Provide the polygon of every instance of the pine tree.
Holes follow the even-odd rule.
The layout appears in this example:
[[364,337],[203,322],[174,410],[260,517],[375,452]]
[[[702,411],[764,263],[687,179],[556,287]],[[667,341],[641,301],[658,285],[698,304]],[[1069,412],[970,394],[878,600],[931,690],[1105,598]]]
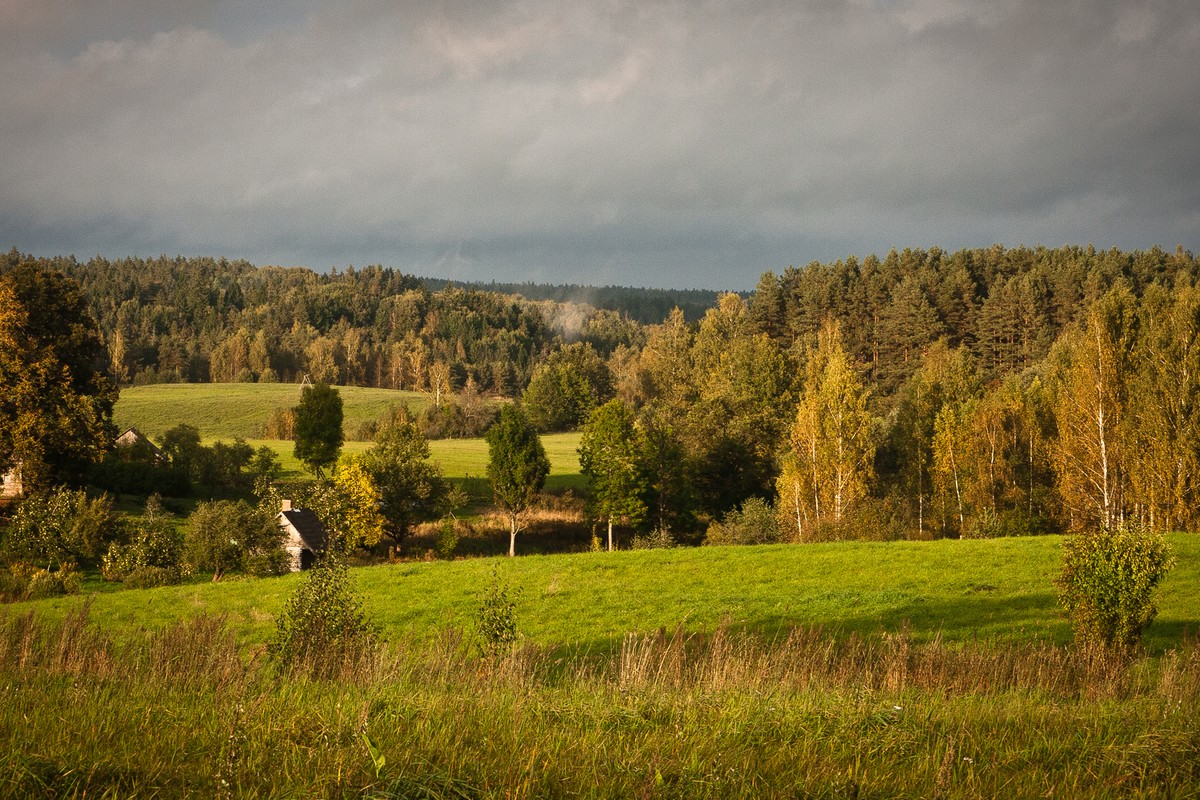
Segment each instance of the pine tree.
[[877,375],[881,391],[888,394],[894,391],[917,369],[927,348],[943,334],[944,327],[918,279],[910,274],[894,288],[890,302],[881,314],[879,328],[881,347]]

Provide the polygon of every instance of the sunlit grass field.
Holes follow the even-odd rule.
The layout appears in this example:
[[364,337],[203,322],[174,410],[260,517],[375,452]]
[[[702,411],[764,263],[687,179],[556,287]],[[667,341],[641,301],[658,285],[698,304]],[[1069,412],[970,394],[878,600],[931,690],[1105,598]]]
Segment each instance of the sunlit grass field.
[[[352,571],[369,614],[387,636],[427,635],[446,625],[469,626],[480,591],[494,569],[519,592],[519,628],[538,645],[609,649],[626,633],[684,626],[686,630],[709,630],[723,623],[772,638],[794,625],[818,625],[832,632],[871,634],[908,627],[916,641],[986,639],[1067,643],[1070,629],[1058,610],[1052,578],[1059,572],[1060,536],[986,540],[719,547],[403,563],[360,568]],[[223,613],[247,643],[262,643],[272,633],[272,621],[299,578],[292,577],[204,583],[149,590],[129,590],[95,596],[91,616],[106,628],[131,631],[162,626],[186,614]],[[1200,536],[1177,534],[1169,537],[1179,562],[1162,587],[1159,617],[1150,629],[1146,644],[1152,653],[1177,645],[1188,630],[1200,632]],[[76,597],[41,601],[38,608],[57,617],[83,601]]]
[[[267,446],[279,455],[285,478],[307,477],[307,471],[293,455],[294,442],[260,438],[263,426],[275,408],[294,407],[300,400],[300,386],[293,384],[164,384],[123,388],[113,418],[120,429],[135,427],[153,439],[181,422],[197,426],[205,443],[242,437],[254,447]],[[404,404],[416,415],[428,402],[428,396],[421,393],[356,387],[338,387],[344,403],[344,430],[349,436],[362,424],[382,418],[392,406]],[[489,452],[483,438],[430,440],[431,458],[441,466],[444,476],[465,481],[475,493],[485,475]],[[572,489],[581,492],[586,485],[578,470],[578,432],[543,435],[542,439],[552,466],[546,487],[551,490]],[[371,442],[345,441],[343,454],[359,454],[371,446]]]
[[[1060,537],[991,540],[724,547],[401,564],[354,569],[351,578],[383,640],[376,658],[325,681],[278,673],[263,652],[275,620],[302,576],[123,591],[85,599],[77,597],[15,604],[0,614],[0,797],[154,796],[452,798],[581,797],[595,798],[1200,797],[1200,647],[1184,633],[1200,628],[1200,538],[1176,533],[1169,538],[1179,562],[1162,587],[1159,618],[1149,630],[1145,656],[1130,662],[1089,659],[1068,647],[1069,629],[1057,612],[1051,580],[1058,570]],[[484,658],[475,645],[479,602],[494,571],[513,590],[522,644],[504,657]]]
[[[177,424],[186,423],[197,427],[205,439],[259,438],[264,424],[276,408],[292,408],[300,402],[301,387],[297,384],[230,383],[224,384],[189,384],[181,383],[126,387],[122,389],[114,414],[115,424],[122,429],[134,426],[153,439]],[[361,424],[379,419],[391,406],[406,404],[415,415],[429,402],[426,394],[414,392],[347,386],[337,387],[343,401],[344,416],[343,429],[351,437]]]
[[[305,577],[204,580],[158,589],[107,591],[14,604],[0,611],[0,798],[112,796],[512,798],[516,797],[779,798],[1004,797],[1200,797],[1200,600],[1200,536],[1172,534],[1177,564],[1160,588],[1159,613],[1144,639],[1145,656],[1128,663],[1091,662],[1073,650],[1052,579],[1060,570],[1061,537],[687,548],[394,563],[351,569],[351,580],[383,642],[377,659],[333,681],[281,675],[264,653],[278,616]],[[198,425],[207,441],[251,433],[275,405],[295,404],[275,387],[187,387],[195,396],[124,392],[117,418],[152,435],[183,420]],[[493,575],[512,590],[521,645],[500,661],[481,657],[476,634],[481,598]],[[476,439],[430,442],[445,474],[485,495],[486,442]],[[553,465],[550,487],[580,488],[576,433],[542,437]],[[304,474],[288,442],[255,440],[276,450],[293,477]],[[517,552],[537,550],[536,531],[518,536]],[[356,418],[377,419],[392,400],[384,400]],[[362,452],[369,443],[348,441],[344,452]]]

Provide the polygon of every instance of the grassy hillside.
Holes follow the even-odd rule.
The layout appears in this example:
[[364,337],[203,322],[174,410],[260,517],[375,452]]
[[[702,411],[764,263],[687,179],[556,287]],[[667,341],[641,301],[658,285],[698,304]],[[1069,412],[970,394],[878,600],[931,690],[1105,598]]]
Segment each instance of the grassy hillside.
[[[161,384],[129,387],[122,390],[113,416],[119,428],[136,427],[148,436],[156,437],[177,424],[186,423],[196,426],[206,441],[240,436],[254,446],[268,446],[279,455],[287,476],[301,476],[305,468],[292,456],[293,442],[261,439],[261,427],[275,408],[295,406],[299,401],[300,387],[294,384]],[[420,393],[356,387],[339,387],[344,406],[344,430],[349,436],[363,423],[379,419],[392,405],[405,404],[416,414],[427,404],[427,397]],[[485,474],[488,457],[486,441],[480,439],[431,440],[431,458],[440,464],[445,476],[458,479],[481,478]],[[584,483],[579,473],[578,455],[579,433],[547,434],[542,439],[552,466],[547,485],[550,489],[583,489]],[[343,453],[360,453],[371,445],[366,442],[346,441]]]
[[[17,605],[0,615],[0,798],[101,796],[527,798],[583,798],[1200,797],[1200,647],[1182,631],[1199,627],[1200,537],[1174,535],[1179,564],[1167,580],[1147,647],[1156,658],[1093,660],[1061,646],[1069,632],[1056,613],[1050,578],[1057,570],[1059,538],[718,548],[393,565],[352,571],[367,611],[387,639],[373,660],[352,663],[334,680],[283,679],[267,658],[246,657],[245,646],[262,643],[299,577],[119,592],[96,596],[86,618],[80,598]],[[530,643],[499,658],[480,657],[469,632],[479,593],[494,569],[517,590],[518,625]],[[779,636],[791,623],[825,626]]]
[[[1059,571],[1059,536],[991,540],[721,547],[396,564],[354,570],[368,613],[388,635],[425,634],[448,625],[469,627],[477,595],[494,568],[519,591],[520,628],[534,643],[608,649],[626,633],[685,625],[690,630],[712,629],[724,621],[759,634],[778,635],[794,624],[821,625],[832,631],[868,633],[898,629],[906,621],[918,642],[939,636],[954,642],[973,638],[1069,640],[1069,628],[1058,614],[1052,578]],[[115,592],[95,596],[91,614],[100,624],[132,630],[160,627],[186,613],[226,613],[246,641],[261,642],[270,636],[272,620],[299,579],[291,577]],[[1163,586],[1159,617],[1150,630],[1148,645],[1155,652],[1177,644],[1186,630],[1200,630],[1200,537],[1179,534],[1170,538],[1179,562]],[[41,602],[40,607],[58,616],[81,602],[78,597]]]
[[[301,388],[296,384],[269,384],[247,383],[223,384],[180,384],[131,386],[123,389],[113,415],[119,429],[135,426],[148,436],[157,437],[170,428],[182,422],[196,426],[206,439],[255,438],[261,436],[261,428],[276,408],[293,407],[299,403]],[[338,388],[344,403],[344,429],[348,436],[353,434],[360,424],[378,419],[393,405],[406,404],[416,414],[428,403],[422,393],[346,386]]]

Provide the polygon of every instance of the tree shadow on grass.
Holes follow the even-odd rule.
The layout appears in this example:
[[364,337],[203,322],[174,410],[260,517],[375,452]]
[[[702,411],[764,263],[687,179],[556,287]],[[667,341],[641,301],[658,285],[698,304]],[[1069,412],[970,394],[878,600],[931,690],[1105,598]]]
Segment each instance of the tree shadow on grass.
[[[784,641],[795,628],[815,628],[837,641],[851,637],[872,638],[904,631],[914,643],[923,644],[939,640],[946,644],[977,642],[1006,646],[1024,643],[1047,643],[1059,646],[1068,646],[1073,638],[1070,623],[1060,614],[1055,594],[1046,592],[1002,597],[970,595],[961,598],[911,601],[883,610],[851,610],[839,615],[772,614],[742,621],[732,620],[727,626],[729,633],[750,635],[765,642]],[[1188,636],[1195,636],[1200,629],[1199,617],[1185,620],[1175,619],[1152,623],[1146,634],[1143,647],[1147,655],[1158,656],[1183,644]],[[624,639],[623,635],[564,645],[561,651],[608,656],[618,653]],[[686,633],[705,636],[714,632],[716,625],[686,623]],[[669,637],[675,628],[664,628],[629,632],[648,634],[660,630]]]

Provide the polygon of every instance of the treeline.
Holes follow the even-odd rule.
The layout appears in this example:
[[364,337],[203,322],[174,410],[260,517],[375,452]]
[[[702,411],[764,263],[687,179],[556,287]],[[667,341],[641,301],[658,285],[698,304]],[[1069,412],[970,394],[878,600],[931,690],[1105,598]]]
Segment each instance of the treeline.
[[[327,274],[204,259],[37,261],[79,279],[108,342],[113,371],[122,380],[295,380],[305,372],[318,381],[427,390],[439,408],[448,392],[521,398],[530,418],[545,431],[583,426],[595,408],[615,398],[627,406],[639,441],[637,495],[646,513],[625,516],[627,525],[696,540],[711,523],[725,521],[727,539],[771,508],[772,531],[746,534],[751,539],[850,536],[978,536],[1041,532],[1134,519],[1160,527],[1197,528],[1194,485],[1200,461],[1200,296],[1195,288],[1200,266],[1188,251],[1097,251],[1090,247],[996,248],[957,251],[905,250],[764,274],[751,298],[725,294],[694,324],[678,308],[661,323],[646,326],[613,311],[453,287],[431,292],[409,276],[378,267]],[[7,266],[30,259],[12,251]]]
[[[650,330],[645,348],[614,367],[615,396],[636,413],[645,506],[642,526],[684,531],[725,519],[724,540],[986,536],[1043,532],[1135,521],[1158,527],[1192,529],[1200,525],[1195,500],[1200,464],[1200,306],[1196,260],[1188,253],[993,248],[953,253],[911,250],[764,275],[750,303],[728,294],[693,328],[678,315]],[[752,497],[770,501],[774,515],[746,514]]]
[[245,262],[204,258],[108,259],[97,257],[82,263],[69,256],[38,260],[13,250],[0,259],[0,272],[26,263],[56,270],[78,281],[108,344],[112,374],[120,383],[296,381],[307,373],[314,381],[435,392],[459,391],[470,382],[476,391],[511,396],[523,390],[536,363],[563,341],[586,341],[603,353],[637,342],[641,327],[617,312],[548,302],[534,302],[496,293],[452,287],[430,292],[417,278],[378,266],[319,274],[304,268],[255,267]]
[[710,290],[688,289],[659,289],[610,286],[597,287],[572,284],[556,284],[480,282],[458,283],[441,279],[421,278],[422,283],[432,290],[438,290],[454,286],[510,295],[518,295],[532,301],[552,301],[559,304],[591,307],[616,312],[636,322],[646,325],[660,323],[677,307],[689,322],[697,322],[716,301],[720,292]]

